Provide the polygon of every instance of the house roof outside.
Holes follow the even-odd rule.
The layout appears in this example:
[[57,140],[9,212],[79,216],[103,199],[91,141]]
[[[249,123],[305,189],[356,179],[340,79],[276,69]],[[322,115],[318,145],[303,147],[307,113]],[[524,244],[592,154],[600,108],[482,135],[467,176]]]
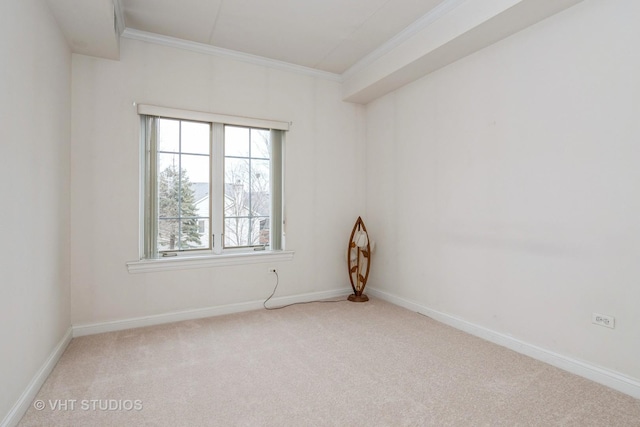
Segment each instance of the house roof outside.
[[194,195],[195,203],[197,204],[201,202],[205,199],[209,197],[209,183],[190,183],[192,184],[192,188],[194,191]]

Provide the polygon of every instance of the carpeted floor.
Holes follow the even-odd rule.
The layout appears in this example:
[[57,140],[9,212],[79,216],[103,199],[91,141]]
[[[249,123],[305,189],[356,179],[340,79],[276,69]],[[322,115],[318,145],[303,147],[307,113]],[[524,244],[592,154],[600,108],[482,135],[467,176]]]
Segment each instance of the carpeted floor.
[[256,311],[73,339],[21,422],[21,426],[435,426],[640,426],[640,401],[592,382],[459,331],[431,319],[374,298],[367,303],[307,304],[276,311]]

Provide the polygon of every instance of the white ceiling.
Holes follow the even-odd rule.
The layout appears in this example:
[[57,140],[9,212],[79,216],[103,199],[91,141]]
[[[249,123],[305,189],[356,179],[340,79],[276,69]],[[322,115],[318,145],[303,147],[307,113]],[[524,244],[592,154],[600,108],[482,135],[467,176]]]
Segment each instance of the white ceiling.
[[120,36],[249,62],[342,82],[343,100],[365,104],[372,100],[485,47],[578,3],[583,0],[209,0],[47,0],[73,52],[109,59],[120,59]]
[[125,26],[128,28],[177,38],[264,57],[329,72],[340,74],[438,5],[444,0],[179,0],[119,0]]

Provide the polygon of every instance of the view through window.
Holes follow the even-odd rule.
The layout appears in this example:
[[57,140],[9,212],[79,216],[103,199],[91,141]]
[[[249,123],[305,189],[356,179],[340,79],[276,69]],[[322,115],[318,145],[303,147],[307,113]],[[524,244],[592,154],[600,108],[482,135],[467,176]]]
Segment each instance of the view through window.
[[[273,221],[282,222],[282,172],[281,159],[275,163],[272,154],[281,152],[282,131],[257,127],[147,115],[143,115],[145,154],[145,197],[144,258],[152,258],[197,252],[220,253],[224,250],[281,249],[279,236],[273,237]],[[281,226],[276,228],[276,233],[281,233]]]

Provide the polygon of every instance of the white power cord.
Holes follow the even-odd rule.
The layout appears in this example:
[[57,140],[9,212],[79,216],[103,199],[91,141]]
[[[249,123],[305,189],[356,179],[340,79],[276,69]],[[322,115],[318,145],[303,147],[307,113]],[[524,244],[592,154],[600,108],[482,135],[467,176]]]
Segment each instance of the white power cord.
[[285,305],[277,307],[267,307],[267,303],[275,294],[278,287],[279,281],[279,277],[277,271],[272,271],[276,276],[276,283],[273,290],[271,294],[263,303],[263,307],[267,310],[276,310],[296,305],[308,304],[313,303],[335,303],[347,301],[346,299],[336,300],[318,300],[303,302],[298,302]]

